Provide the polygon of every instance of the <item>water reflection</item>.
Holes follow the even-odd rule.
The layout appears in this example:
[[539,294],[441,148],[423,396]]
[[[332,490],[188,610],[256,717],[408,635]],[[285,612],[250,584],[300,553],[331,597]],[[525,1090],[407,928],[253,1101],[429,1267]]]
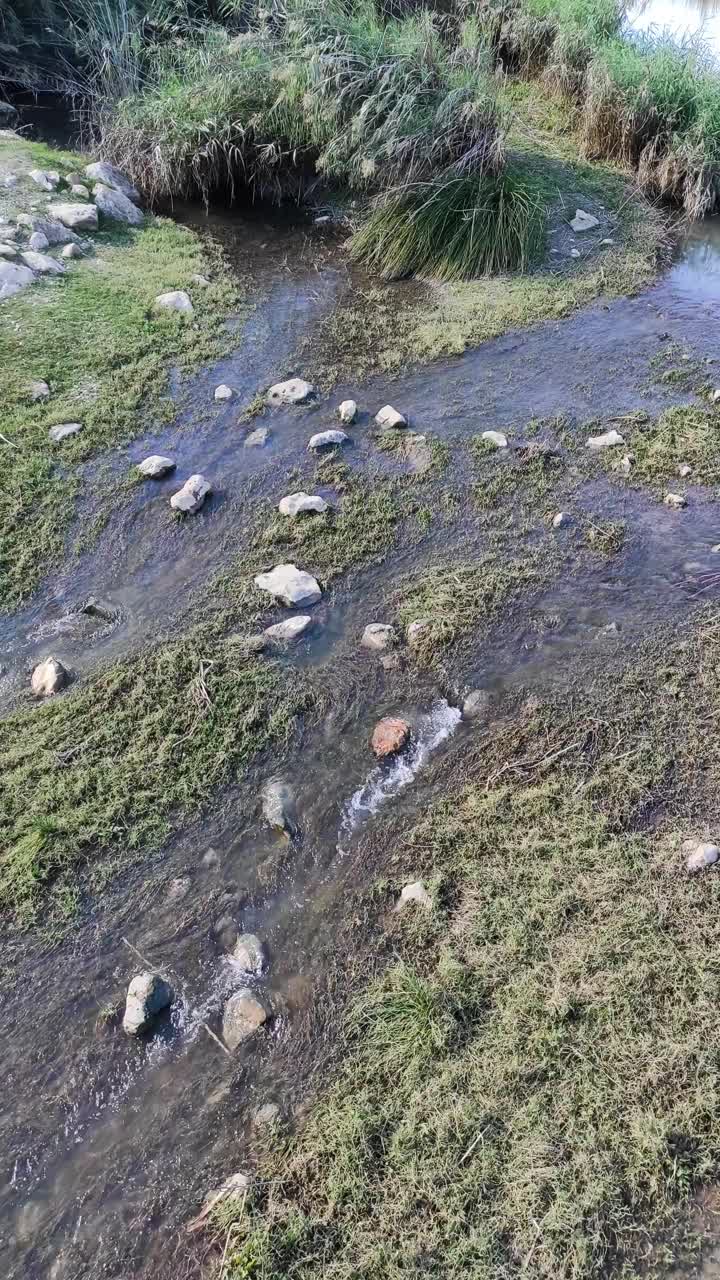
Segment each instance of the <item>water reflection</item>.
[[630,6],[628,12],[628,23],[632,30],[643,32],[654,29],[668,32],[677,39],[698,37],[716,54],[720,54],[720,0],[640,0],[635,4]]

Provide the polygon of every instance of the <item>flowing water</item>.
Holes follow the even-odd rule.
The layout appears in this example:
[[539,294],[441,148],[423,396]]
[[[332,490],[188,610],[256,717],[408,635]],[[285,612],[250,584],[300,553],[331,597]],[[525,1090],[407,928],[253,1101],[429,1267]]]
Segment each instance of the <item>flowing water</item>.
[[653,33],[668,32],[676,41],[700,40],[715,57],[720,53],[720,0],[640,0],[628,9],[628,24],[631,29],[640,33]]
[[[322,1035],[323,1010],[313,1007],[327,957],[352,889],[372,875],[372,834],[386,813],[411,822],[442,782],[443,766],[477,740],[478,729],[460,717],[462,692],[478,684],[490,691],[499,713],[515,692],[563,688],[574,660],[603,665],[651,624],[680,616],[693,606],[720,537],[714,505],[698,486],[681,518],[646,495],[593,480],[577,496],[586,510],[624,520],[633,533],[621,557],[572,562],[523,609],[513,610],[446,675],[388,673],[356,643],[366,621],[382,621],[390,575],[483,541],[465,506],[431,538],[401,546],[392,563],[369,567],[330,592],[316,611],[323,630],[282,659],[312,667],[334,691],[333,710],[286,763],[263,761],[201,821],[184,829],[155,857],[117,877],[99,900],[88,900],[78,928],[50,954],[28,938],[12,940],[0,1005],[6,1083],[0,1129],[0,1243],[7,1280],[80,1280],[197,1274],[182,1229],[210,1188],[247,1163],[250,1116],[258,1104],[276,1100],[290,1112],[303,1101],[311,1059],[298,1045],[304,1034]],[[650,362],[664,341],[687,345],[698,358],[717,359],[720,312],[720,244],[715,223],[693,230],[669,274],[641,297],[593,306],[573,317],[498,339],[458,359],[344,388],[306,408],[265,415],[272,434],[267,450],[244,450],[237,416],[262,385],[296,371],[293,351],[353,283],[337,246],[301,228],[225,217],[208,220],[207,231],[222,238],[258,299],[238,336],[238,349],[184,388],[177,421],[110,460],[118,475],[149,451],[173,453],[186,474],[201,469],[217,486],[207,511],[179,526],[167,520],[169,481],[139,489],[115,513],[96,547],[43,587],[25,610],[0,622],[0,660],[7,669],[1,696],[11,706],[36,656],[51,649],[82,677],[102,659],[126,653],[182,615],[182,605],[239,546],[248,498],[279,498],[285,474],[305,458],[308,435],[332,422],[332,406],[349,393],[368,411],[390,400],[454,449],[449,481],[467,497],[471,482],[464,442],[480,430],[564,415],[575,421],[666,407],[673,397],[648,376]],[[213,1039],[227,994],[247,981],[226,958],[224,917],[266,938],[271,958],[267,986],[278,1013],[268,1037],[228,1059]],[[179,994],[170,1014],[150,1041],[128,1041],[101,1008],[121,995],[139,963],[129,944],[169,976]],[[296,792],[301,834],[291,842],[279,840],[258,819],[262,782],[278,770]],[[388,712],[409,719],[413,746],[391,764],[377,765],[367,747],[373,724]],[[366,474],[391,465],[375,448],[362,420],[346,459]],[[76,612],[90,594],[107,604],[110,620]],[[230,406],[214,406],[211,390],[224,381],[239,392]]]

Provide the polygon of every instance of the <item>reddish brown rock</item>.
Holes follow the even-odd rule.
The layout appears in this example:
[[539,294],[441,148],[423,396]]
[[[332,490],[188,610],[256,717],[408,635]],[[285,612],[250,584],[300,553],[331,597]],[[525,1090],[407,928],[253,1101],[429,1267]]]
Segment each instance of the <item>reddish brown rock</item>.
[[378,722],[374,730],[372,740],[372,748],[377,758],[382,759],[401,750],[406,744],[410,735],[410,727],[406,721],[395,717],[387,717]]

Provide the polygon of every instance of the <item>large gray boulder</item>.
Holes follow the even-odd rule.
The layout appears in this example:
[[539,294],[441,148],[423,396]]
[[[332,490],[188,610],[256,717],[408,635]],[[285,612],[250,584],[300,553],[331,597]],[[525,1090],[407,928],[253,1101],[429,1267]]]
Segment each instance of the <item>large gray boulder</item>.
[[172,1003],[174,996],[173,988],[159,975],[145,971],[133,978],[129,985],[123,1022],[123,1030],[130,1035],[138,1035],[148,1029],[157,1015]]
[[96,231],[98,227],[98,215],[97,210],[92,204],[76,203],[50,204],[48,211],[52,219],[59,222],[64,226],[74,231]]
[[225,1043],[230,1050],[234,1050],[242,1043],[250,1038],[265,1024],[272,1014],[271,1006],[262,994],[246,987],[233,994],[224,1006],[222,1031]]
[[95,205],[102,215],[104,219],[132,226],[141,226],[144,221],[143,211],[121,192],[98,183],[94,192]]
[[51,219],[32,214],[20,214],[17,218],[17,226],[31,233],[39,232],[45,235],[50,246],[73,244],[79,244],[81,238],[75,233],[56,219]]
[[272,571],[257,575],[254,580],[257,587],[288,607],[297,607],[315,604],[321,599],[322,593],[318,583],[313,576],[289,563],[276,566]]
[[60,275],[64,274],[65,269],[61,262],[49,255],[31,250],[26,250],[20,254],[22,260],[26,267],[30,268],[35,274],[42,275]]
[[47,171],[38,169],[34,169],[29,171],[28,177],[42,190],[46,192],[54,192],[59,185],[60,181],[60,174],[56,171]]
[[123,172],[108,162],[100,161],[86,165],[84,173],[92,181],[114,189],[119,192],[135,204],[139,204],[141,199],[139,192]]
[[32,270],[28,267],[19,263],[0,259],[0,302],[21,291],[33,283],[34,277]]

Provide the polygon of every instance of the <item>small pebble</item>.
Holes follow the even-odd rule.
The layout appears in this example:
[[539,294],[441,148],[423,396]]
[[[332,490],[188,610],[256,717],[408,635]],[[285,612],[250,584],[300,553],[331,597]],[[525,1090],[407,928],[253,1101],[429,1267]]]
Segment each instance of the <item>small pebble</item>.
[[690,465],[686,464],[682,464],[677,468],[677,473],[679,477],[684,479],[689,477],[692,473],[692,469]]
[[684,495],[670,492],[665,495],[664,500],[665,505],[673,509],[681,509],[687,506],[687,501]]
[[229,386],[225,384],[221,384],[215,389],[214,396],[214,400],[217,402],[223,402],[230,401],[233,397],[233,389]]
[[[720,849],[714,844],[706,842],[696,844],[694,849],[686,859],[685,865],[687,870],[691,875],[715,864],[720,857]],[[683,847],[691,846],[693,842],[687,841]]]
[[553,517],[552,524],[553,529],[560,529],[568,527],[572,524],[572,518],[567,512],[559,512]]

